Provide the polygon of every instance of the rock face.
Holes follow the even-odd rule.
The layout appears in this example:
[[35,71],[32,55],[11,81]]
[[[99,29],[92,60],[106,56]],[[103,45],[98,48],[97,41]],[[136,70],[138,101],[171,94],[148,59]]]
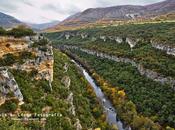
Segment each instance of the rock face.
[[[26,48],[24,49],[29,52],[30,52],[35,55],[36,58],[30,59],[26,59],[24,64],[15,64],[10,68],[14,69],[21,70],[25,71],[30,72],[34,70],[37,70],[38,73],[37,74],[35,77],[36,80],[45,79],[52,83],[53,79],[53,63],[54,65],[53,49],[51,43],[49,43],[43,47],[35,47],[37,48],[32,47],[35,41],[40,42],[38,41],[44,38],[40,36],[34,36],[32,37],[28,37],[22,38],[26,40],[25,44],[27,44]],[[22,49],[18,51],[21,52],[22,50]],[[43,49],[44,47],[44,51]]]
[[76,130],[82,130],[82,125],[81,127],[80,120],[78,119],[76,119],[76,123],[74,125],[76,128]]
[[88,37],[88,34],[86,34],[82,33],[81,36],[82,39],[84,39]]
[[26,39],[20,39],[12,37],[0,37],[0,58],[4,55],[9,53],[13,54],[23,51],[27,50],[29,46],[25,40]]
[[68,97],[67,100],[70,105],[71,105],[69,109],[69,112],[73,115],[75,116],[76,115],[75,111],[75,107],[73,103],[73,93],[71,92]]
[[68,70],[68,64],[66,62],[63,68],[64,69],[64,73],[66,73]]
[[166,52],[166,54],[175,56],[175,47],[171,47],[168,45],[162,44],[152,41],[151,42],[152,47],[154,47],[155,48]]
[[77,49],[88,54],[92,55],[96,55],[98,57],[105,58],[118,62],[129,63],[133,66],[136,67],[140,74],[145,76],[157,82],[160,82],[162,84],[170,84],[170,85],[174,90],[175,88],[175,79],[174,79],[171,77],[167,77],[151,70],[147,69],[145,69],[142,65],[137,63],[133,60],[128,58],[124,58],[115,56],[113,56],[103,53],[91,50],[79,48],[75,46],[64,46],[65,48],[70,49]]
[[40,42],[41,39],[44,39],[44,37],[38,34],[39,35],[29,37],[29,36],[24,37],[19,39],[18,38],[10,37],[0,37],[0,58],[4,57],[2,56],[9,53],[16,55],[19,53],[24,51],[32,53],[35,57],[36,58],[30,59],[23,59],[24,63],[22,64],[17,63],[12,65],[13,66],[7,66],[12,69],[21,70],[29,72],[36,70],[37,72],[36,76],[35,74],[35,79],[38,80],[43,79],[49,81],[49,85],[52,91],[52,87],[51,84],[53,80],[53,63],[54,65],[53,49],[51,44],[48,40],[47,42],[49,43],[43,46],[33,47],[33,44],[36,42]]
[[6,99],[3,94],[0,94],[0,106],[4,104]]
[[120,44],[123,42],[123,39],[119,37],[118,37],[114,39],[116,40],[115,41]]
[[100,39],[104,41],[105,43],[106,41],[106,36],[100,36]]
[[69,77],[68,76],[64,76],[61,81],[67,89],[68,87],[69,89],[71,82],[71,81]]
[[0,70],[0,89],[1,93],[5,96],[10,92],[13,92],[15,97],[21,102],[23,101],[23,96],[18,86],[18,85],[13,76],[9,71],[8,73],[8,69],[4,67],[1,67]]
[[68,34],[65,35],[66,40],[68,40],[70,37],[70,35]]

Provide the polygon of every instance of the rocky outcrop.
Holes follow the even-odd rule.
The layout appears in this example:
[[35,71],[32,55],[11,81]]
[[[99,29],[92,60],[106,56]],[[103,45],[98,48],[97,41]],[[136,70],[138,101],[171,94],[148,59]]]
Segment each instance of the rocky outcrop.
[[3,94],[0,94],[0,106],[4,104],[6,99]]
[[80,34],[82,39],[84,39],[88,37],[88,34],[82,33]]
[[79,48],[75,46],[64,46],[65,48],[70,49],[77,49],[88,54],[92,55],[96,55],[97,57],[106,58],[110,60],[112,60],[118,62],[129,63],[133,66],[136,67],[140,74],[157,82],[160,82],[162,84],[169,84],[174,90],[175,88],[175,79],[174,79],[171,77],[167,77],[151,70],[147,69],[144,68],[141,64],[137,63],[133,60],[128,58],[119,57],[115,56],[113,56],[103,53],[91,50],[80,48]]
[[29,45],[27,43],[24,39],[22,39],[11,37],[0,37],[0,59],[3,55],[10,54],[8,53],[13,54],[14,54],[19,52],[27,50]]
[[76,119],[76,123],[74,125],[76,128],[76,130],[82,130],[82,125],[81,127],[80,120],[78,119]]
[[0,70],[0,90],[4,97],[10,92],[13,92],[15,97],[19,100],[20,104],[24,103],[23,102],[23,96],[20,90],[16,81],[13,76],[9,71],[8,73],[8,69],[4,67],[1,67]]
[[91,40],[92,41],[96,41],[98,39],[96,37],[92,37]]
[[117,43],[121,44],[123,41],[124,40],[120,37],[116,37],[115,40]]
[[100,39],[104,41],[105,43],[107,39],[106,36],[100,36]]
[[36,69],[37,73],[35,77],[36,80],[45,79],[49,81],[50,83],[49,82],[50,85],[53,80],[53,63],[54,65],[53,49],[51,43],[49,43],[46,45],[42,47],[37,47],[35,48],[31,46],[34,44],[34,41],[31,41],[31,39],[35,39],[35,41],[37,40],[41,40],[42,37],[39,38],[35,37],[36,38],[25,37],[26,41],[28,41],[28,44],[30,44],[27,48],[26,50],[36,56],[32,59],[24,59],[23,58],[24,62],[23,64],[14,64],[9,68],[30,72]]
[[51,84],[53,80],[53,63],[54,65],[53,49],[51,44],[47,39],[48,44],[42,46],[38,46],[34,47],[35,42],[39,42],[44,39],[46,40],[42,35],[38,34],[34,36],[28,36],[18,39],[19,38],[9,37],[0,37],[0,57],[1,57],[6,54],[10,53],[15,55],[19,55],[17,54],[20,53],[24,51],[32,53],[34,56],[34,58],[32,59],[23,59],[23,64],[18,63],[11,65],[13,66],[8,66],[8,68],[30,72],[36,70],[37,72],[35,76],[35,79],[38,80],[42,79],[47,80],[49,81],[49,85],[51,90],[52,90],[52,88]]
[[140,39],[137,39],[135,40],[127,37],[126,40],[126,44],[127,42],[132,50],[137,44],[139,40]]
[[69,109],[69,112],[73,115],[75,116],[76,115],[75,111],[75,107],[73,103],[73,93],[71,92],[68,97],[67,100],[67,102],[71,105]]
[[68,34],[65,35],[66,40],[68,40],[70,37],[70,35]]
[[64,76],[61,81],[62,83],[62,85],[63,83],[65,87],[68,88],[69,88],[71,83],[71,78],[70,80],[69,76]]
[[168,45],[155,42],[156,41],[151,41],[152,48],[153,46],[155,48],[166,52],[166,54],[175,56],[175,47],[172,47]]
[[63,66],[64,72],[65,74],[68,70],[68,63],[65,63],[64,68]]
[[68,32],[70,33],[66,33],[66,34],[62,33],[62,34],[60,34],[60,39],[62,35],[63,36],[63,34],[64,34],[64,36],[66,39],[66,40],[70,39],[70,37],[80,36],[83,40],[84,39],[88,37],[88,36],[91,38],[91,41],[96,41],[97,39],[104,40],[102,41],[107,42],[107,40],[114,41],[117,43],[122,44],[120,43],[126,42],[130,47],[132,49],[135,47],[140,40],[141,39],[137,39],[126,37],[125,40],[121,37],[119,36],[110,36],[106,35],[94,36],[89,36],[90,35],[87,33],[88,34],[84,33],[78,33]]

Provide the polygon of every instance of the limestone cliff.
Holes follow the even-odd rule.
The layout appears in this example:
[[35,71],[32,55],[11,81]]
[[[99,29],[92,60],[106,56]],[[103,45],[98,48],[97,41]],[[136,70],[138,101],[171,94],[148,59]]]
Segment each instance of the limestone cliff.
[[85,49],[74,46],[70,46],[64,45],[65,48],[70,49],[77,49],[88,54],[95,55],[98,57],[105,58],[118,62],[129,63],[133,66],[136,67],[140,74],[149,78],[157,82],[160,82],[162,84],[169,84],[174,90],[175,88],[175,79],[169,76],[170,77],[167,77],[152,70],[144,68],[142,64],[140,64],[133,60],[128,58],[119,57],[115,56],[113,56],[103,53],[96,51]]
[[[31,53],[33,57],[29,59],[27,59],[23,57],[19,57],[21,61],[23,61],[24,62],[15,63],[9,66],[1,66],[0,71],[0,90],[2,94],[1,97],[4,97],[9,91],[10,90],[14,93],[15,97],[21,102],[23,99],[22,93],[20,91],[18,84],[15,80],[13,76],[8,70],[9,69],[19,70],[28,72],[32,72],[35,71],[35,76],[33,77],[37,80],[41,80],[42,79],[49,81],[50,88],[53,80],[53,66],[54,60],[52,46],[50,42],[42,36],[36,35],[37,36],[19,38],[9,37],[0,37],[0,59],[4,59],[4,55],[9,54],[15,55],[18,59],[19,53],[23,52],[27,52]],[[42,42],[44,43],[42,46]],[[5,98],[0,98],[3,99]]]

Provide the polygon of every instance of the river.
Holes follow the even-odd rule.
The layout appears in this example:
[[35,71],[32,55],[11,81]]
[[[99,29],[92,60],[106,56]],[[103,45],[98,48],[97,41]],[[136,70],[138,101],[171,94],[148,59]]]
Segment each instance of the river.
[[100,102],[101,106],[102,105],[104,113],[106,114],[106,121],[111,125],[113,125],[118,126],[116,127],[120,130],[131,130],[131,128],[129,127],[124,127],[123,123],[121,122],[117,116],[117,113],[115,109],[109,99],[105,96],[100,87],[96,84],[94,80],[90,75],[85,69],[84,67],[83,67],[74,60],[71,61],[76,64],[80,69],[81,70],[82,70],[84,76],[89,83],[93,88],[94,92],[95,92],[96,96]]

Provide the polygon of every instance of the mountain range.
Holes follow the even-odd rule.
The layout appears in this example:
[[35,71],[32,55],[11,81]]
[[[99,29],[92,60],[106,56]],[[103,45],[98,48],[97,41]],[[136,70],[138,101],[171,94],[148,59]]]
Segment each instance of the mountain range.
[[0,26],[4,27],[5,28],[9,28],[22,24],[22,22],[21,22],[15,18],[6,14],[0,12]]
[[43,30],[54,26],[60,23],[60,21],[51,21],[53,22],[39,24],[35,24],[27,23],[28,26],[34,29],[39,30]]
[[113,20],[118,21],[128,20],[137,19],[147,19],[161,15],[164,15],[170,13],[175,13],[175,0],[165,0],[167,1],[160,2],[153,4],[143,6],[137,5],[123,5],[110,7],[100,8],[89,8],[82,12],[80,12],[69,17],[63,21],[58,24],[58,25],[53,28],[57,29],[61,29],[60,28],[76,26],[84,25],[101,21],[109,21]]
[[171,14],[175,13],[175,0],[165,0],[165,1],[143,6],[137,5],[123,5],[110,7],[100,8],[90,8],[83,11],[70,16],[61,22],[59,21],[55,21],[48,23],[40,24],[36,24],[24,23],[11,16],[7,15],[3,13],[0,13],[0,26],[7,28],[22,24],[24,24],[34,29],[39,30],[43,30],[49,28],[49,30],[58,30],[63,29],[69,27],[78,27],[82,25],[92,24],[97,22],[106,21],[124,21],[136,19],[147,19],[158,16],[165,15],[171,13]]
[[54,26],[58,24],[60,21],[54,21],[46,23],[39,24],[35,24],[27,23],[21,21],[11,16],[0,12],[0,26],[6,28],[10,28],[20,25],[25,25],[32,28],[32,29],[37,30],[41,30],[49,28]]

